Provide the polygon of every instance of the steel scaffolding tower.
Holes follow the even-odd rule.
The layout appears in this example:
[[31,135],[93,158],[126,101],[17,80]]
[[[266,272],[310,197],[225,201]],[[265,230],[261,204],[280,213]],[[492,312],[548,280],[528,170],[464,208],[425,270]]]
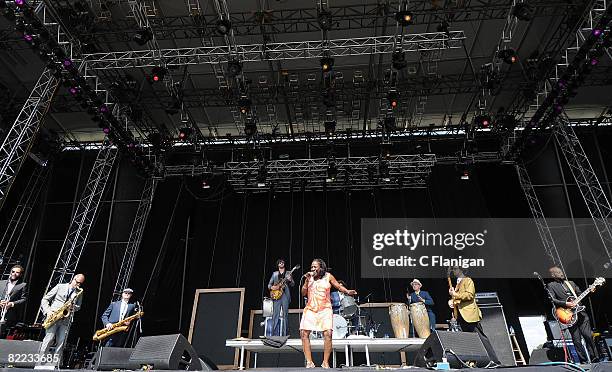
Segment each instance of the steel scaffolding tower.
[[610,262],[612,262],[612,228],[607,220],[612,217],[612,208],[589,160],[579,140],[565,115],[561,115],[558,119],[557,123],[554,129],[554,134],[557,141],[567,162],[581,194],[585,202],[604,247],[607,256]]
[[141,241],[151,207],[157,184],[157,180],[152,177],[147,179],[143,190],[134,221],[121,264],[120,269],[114,289],[113,294],[113,301],[118,300],[121,295],[121,291],[128,286],[129,282]]
[[558,252],[556,245],[547,222],[540,203],[525,166],[521,161],[515,165],[517,172],[520,184],[526,198],[543,245],[546,253],[550,257],[552,264],[560,267],[564,271],[561,259]]
[[[58,284],[65,282],[66,279],[70,279],[74,275],[81,256],[86,245],[90,231],[95,221],[99,205],[106,185],[113,168],[117,155],[117,149],[113,148],[107,140],[98,153],[85,188],[82,193],[74,215],[73,216],[65,239],[46,288],[45,293]],[[39,312],[36,321],[39,322],[43,314]]]
[[34,139],[41,125],[44,116],[48,110],[53,97],[58,86],[59,80],[54,77],[51,70],[45,69],[39,78],[11,128],[0,147],[0,208],[1,208],[11,187],[15,177],[19,171],[32,145]]
[[9,275],[11,265],[19,263],[12,259],[22,236],[23,232],[32,210],[49,175],[51,166],[37,166],[30,177],[26,186],[6,228],[0,241],[0,258],[2,258],[2,263],[0,263],[0,273],[2,273],[2,279],[6,279]]

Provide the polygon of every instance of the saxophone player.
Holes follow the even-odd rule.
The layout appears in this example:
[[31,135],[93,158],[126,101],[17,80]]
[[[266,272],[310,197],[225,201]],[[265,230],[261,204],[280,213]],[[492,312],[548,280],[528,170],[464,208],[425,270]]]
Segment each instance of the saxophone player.
[[[119,301],[112,302],[102,315],[101,320],[106,329],[108,330],[112,329],[114,323],[118,323],[122,321],[135,313],[136,308],[135,304],[130,304],[129,302],[134,291],[130,288],[125,288],[122,292],[122,299]],[[125,341],[127,336],[127,332],[119,332],[108,337],[104,345],[107,347],[124,347]],[[129,323],[125,324],[129,326]]]
[[0,339],[6,338],[11,328],[19,321],[19,317],[21,312],[21,308],[25,302],[27,297],[27,287],[26,283],[20,280],[23,274],[24,269],[21,265],[16,265],[11,268],[8,280],[0,280]]
[[[46,294],[44,296],[41,302],[41,310],[45,316],[49,316],[62,307],[68,301],[76,297],[76,298],[70,310],[74,312],[80,309],[82,301],[82,296],[77,296],[80,292],[80,288],[86,278],[83,274],[78,274],[73,277],[70,283],[66,283],[58,284]],[[65,340],[67,336],[72,318],[70,315],[52,324],[47,330],[46,328],[45,335],[39,353],[41,355],[47,355],[51,342],[55,340],[55,349],[54,360],[58,360],[61,363],[62,352]]]

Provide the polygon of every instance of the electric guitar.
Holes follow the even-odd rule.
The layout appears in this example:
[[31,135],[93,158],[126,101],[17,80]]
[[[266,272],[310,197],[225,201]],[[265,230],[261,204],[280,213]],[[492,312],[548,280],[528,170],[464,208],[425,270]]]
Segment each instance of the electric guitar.
[[[457,322],[458,315],[458,311],[455,301],[452,297],[448,302],[449,307],[453,310],[452,317],[449,321],[449,331],[456,332],[457,332],[461,331],[459,326]],[[449,276],[447,277],[448,281],[449,289],[454,288],[452,284],[452,281],[450,277],[450,273],[449,271]]]
[[292,273],[300,268],[300,265],[296,265],[287,273],[285,275],[276,285],[279,287],[276,290],[272,289],[270,291],[270,298],[274,300],[277,300],[281,298],[283,293],[286,282],[287,274],[292,275]]
[[554,312],[555,317],[559,320],[559,322],[569,327],[573,326],[576,322],[578,317],[578,313],[584,310],[586,306],[579,305],[581,301],[593,291],[594,291],[597,286],[602,286],[605,282],[605,278],[601,277],[597,277],[594,281],[586,290],[581,293],[577,298],[573,296],[569,296],[566,302],[573,302],[577,305],[572,308],[561,307],[557,307]]

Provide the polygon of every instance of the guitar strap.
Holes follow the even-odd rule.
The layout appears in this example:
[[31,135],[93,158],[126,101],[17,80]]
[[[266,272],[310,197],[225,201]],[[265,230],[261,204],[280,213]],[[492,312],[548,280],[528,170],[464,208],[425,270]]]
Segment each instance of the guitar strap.
[[571,292],[575,298],[579,297],[577,296],[575,291],[573,287],[569,281],[567,280],[564,281],[564,282]]

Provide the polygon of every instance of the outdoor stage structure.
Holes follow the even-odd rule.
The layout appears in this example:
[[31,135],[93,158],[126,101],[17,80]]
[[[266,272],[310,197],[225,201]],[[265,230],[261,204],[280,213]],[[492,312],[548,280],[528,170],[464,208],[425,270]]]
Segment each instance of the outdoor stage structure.
[[[501,132],[504,139],[500,153],[469,153],[466,149],[457,157],[442,157],[431,154],[337,158],[315,158],[282,160],[230,161],[220,167],[177,165],[165,165],[150,138],[151,130],[141,131],[122,104],[116,101],[98,74],[102,70],[160,66],[164,67],[209,64],[218,73],[219,91],[228,86],[225,67],[228,62],[267,61],[391,53],[399,48],[404,52],[424,51],[438,53],[446,49],[463,48],[464,31],[439,32],[346,39],[331,39],[296,42],[238,45],[233,38],[235,32],[250,32],[238,25],[225,39],[227,45],[190,48],[161,49],[156,38],[168,34],[174,30],[157,31],[140,2],[130,0],[129,4],[140,26],[154,30],[147,50],[89,54],[80,52],[78,40],[56,18],[56,12],[42,1],[30,1],[25,5],[34,11],[31,16],[43,25],[72,64],[63,71],[45,68],[0,147],[0,207],[4,204],[14,180],[25,160],[62,79],[72,76],[99,102],[112,144],[106,141],[98,146],[98,153],[47,286],[49,288],[74,274],[85,247],[105,189],[119,152],[128,156],[148,177],[142,193],[113,295],[129,281],[157,184],[167,177],[200,175],[214,171],[224,174],[236,192],[254,192],[267,190],[257,185],[256,174],[263,168],[276,191],[285,192],[301,182],[306,189],[318,191],[335,188],[360,190],[378,186],[385,188],[425,187],[433,166],[442,162],[468,164],[493,161],[514,163],[543,244],[553,263],[558,263],[558,254],[543,212],[520,155],[530,135],[541,129],[550,130],[564,157],[592,218],[608,257],[612,260],[612,229],[607,221],[612,215],[610,202],[575,132],[575,128],[590,122],[568,119],[560,98],[570,99],[566,86],[583,84],[589,51],[594,47],[593,30],[607,27],[603,15],[610,12],[612,5],[604,0],[596,0],[574,30],[566,34],[559,33],[550,47],[558,62],[540,82],[538,92],[534,98],[519,97],[509,111],[518,116],[517,126]],[[286,134],[277,137],[251,136],[230,139],[219,136],[205,137],[189,113],[188,99],[180,112],[196,133],[190,143],[196,149],[223,144],[241,144],[256,147],[277,141],[331,141],[351,138],[349,133],[308,134],[297,131],[289,122]],[[36,168],[1,242],[3,278],[7,275],[15,249],[33,205],[39,197],[48,171],[50,164]],[[468,142],[474,139],[477,127],[471,124],[433,130],[382,127],[378,129],[369,128],[364,117],[363,136],[387,143],[423,136],[450,136]],[[506,15],[506,23],[497,50],[502,50],[511,44],[518,19],[512,14],[514,4],[508,9],[486,7],[466,17],[486,17]],[[491,92],[484,83],[474,93],[478,113],[486,110]],[[237,105],[232,109],[237,129],[254,119],[252,113],[240,113]],[[235,19],[241,15],[230,15],[225,0],[214,2],[220,19]],[[336,178],[351,181],[341,185],[324,181],[331,164],[339,169]],[[470,90],[460,84],[443,80],[436,89],[459,92]],[[286,19],[273,26],[297,31],[306,25]],[[381,99],[381,119],[395,118],[385,99]],[[167,79],[165,85],[170,95],[176,94],[172,79]],[[502,73],[505,66],[495,59],[490,67]],[[269,122],[274,122],[275,114],[272,105],[266,112]],[[265,103],[266,97],[253,92],[252,100]],[[342,21],[348,29],[354,20],[346,14]],[[602,119],[590,124],[607,126],[612,123]],[[351,85],[362,90],[368,85],[358,81]],[[65,147],[86,146],[69,142]]]

